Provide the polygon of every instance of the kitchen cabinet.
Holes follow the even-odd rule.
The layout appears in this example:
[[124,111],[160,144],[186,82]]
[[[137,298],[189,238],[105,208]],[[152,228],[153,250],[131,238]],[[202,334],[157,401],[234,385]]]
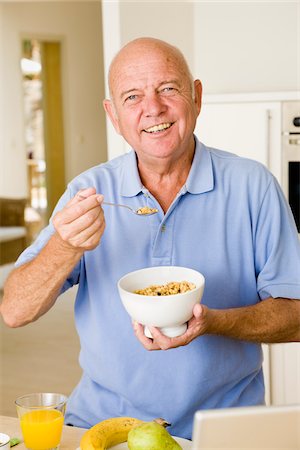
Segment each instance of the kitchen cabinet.
[[[195,131],[199,139],[206,145],[229,151],[244,157],[254,159],[266,165],[282,186],[282,102],[299,99],[300,92],[289,92],[287,93],[275,93],[212,95],[204,96],[202,108]],[[264,370],[266,389],[266,402],[273,405],[300,403],[300,343],[295,343],[283,344],[263,345],[264,361]]]
[[272,388],[271,393],[271,402],[276,405],[300,403],[300,343],[291,343],[289,344],[275,344],[270,347],[272,364],[271,381]]
[[280,157],[281,139],[281,103],[278,101],[223,101],[219,103],[212,102],[211,96],[209,100],[204,100],[196,128],[196,134],[200,140],[207,145],[228,151],[249,158],[257,160],[268,167],[280,181],[281,175],[280,171],[281,167]]

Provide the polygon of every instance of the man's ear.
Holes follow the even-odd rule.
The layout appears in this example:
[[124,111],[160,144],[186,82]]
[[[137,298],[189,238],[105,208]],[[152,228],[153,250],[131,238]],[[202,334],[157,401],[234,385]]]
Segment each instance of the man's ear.
[[201,109],[202,101],[202,84],[200,80],[198,79],[194,81],[194,100],[196,109],[199,115]]
[[106,100],[103,100],[103,105],[104,109],[111,121],[115,129],[118,134],[122,134],[120,132],[119,123],[116,111],[112,101],[108,99],[104,99]]

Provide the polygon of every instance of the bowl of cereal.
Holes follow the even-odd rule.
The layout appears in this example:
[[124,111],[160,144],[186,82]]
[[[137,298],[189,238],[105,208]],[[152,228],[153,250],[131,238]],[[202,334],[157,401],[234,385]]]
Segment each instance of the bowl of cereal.
[[192,317],[195,304],[201,302],[205,283],[205,278],[201,273],[191,268],[176,266],[156,266],[142,269],[128,273],[119,280],[118,285],[119,294],[124,307],[132,319],[145,326],[145,336],[152,337],[148,327],[153,326],[160,328],[161,332],[170,337],[178,336],[184,333],[187,327],[187,321]]

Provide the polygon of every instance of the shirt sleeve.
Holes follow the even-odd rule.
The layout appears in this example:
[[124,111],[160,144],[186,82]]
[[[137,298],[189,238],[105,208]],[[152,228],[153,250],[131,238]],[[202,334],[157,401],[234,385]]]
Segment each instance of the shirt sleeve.
[[[15,264],[15,267],[18,267],[30,261],[36,257],[47,243],[55,231],[52,221],[52,219],[57,212],[63,208],[66,204],[74,195],[71,191],[69,186],[58,202],[53,212],[48,225],[40,232],[37,238],[28,248],[24,250],[18,258]],[[65,281],[61,289],[60,294],[79,282],[79,278],[81,265],[81,259],[76,265]]]
[[300,299],[300,243],[297,230],[292,212],[276,179],[273,177],[265,193],[258,216],[254,238],[255,259],[257,274],[257,289],[261,299],[272,297],[274,298],[279,297]]

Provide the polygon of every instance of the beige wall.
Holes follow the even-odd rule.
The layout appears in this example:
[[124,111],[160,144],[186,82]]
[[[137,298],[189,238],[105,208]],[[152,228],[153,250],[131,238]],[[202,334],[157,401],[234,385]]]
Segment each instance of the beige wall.
[[[2,20],[3,22],[3,6],[0,2],[0,106],[2,102],[3,104],[3,36],[1,32],[3,25]],[[3,150],[4,152],[3,139],[4,139],[3,132],[3,118],[4,108],[0,108],[0,193],[2,190],[2,182],[4,175],[4,164],[1,163],[4,161]]]
[[66,182],[88,167],[107,160],[105,118],[102,106],[104,95],[102,40],[101,21],[101,2],[84,2],[22,2],[2,3],[1,8],[2,25],[1,36],[5,43],[1,56],[4,63],[3,80],[4,85],[2,106],[4,113],[3,123],[0,122],[0,133],[3,137],[0,156],[0,165],[5,170],[0,182],[0,196],[17,197],[27,195],[26,165],[24,143],[21,78],[19,64],[21,53],[21,37],[35,37],[46,40],[57,39],[62,42],[62,73],[65,139],[66,173]]
[[194,32],[193,19],[195,8],[194,2],[180,1],[163,1],[159,2],[147,1],[120,1],[120,32],[122,45],[135,38],[143,36],[150,36],[165,40],[178,47],[182,50],[188,61],[193,66],[194,54],[197,44],[194,38]]

